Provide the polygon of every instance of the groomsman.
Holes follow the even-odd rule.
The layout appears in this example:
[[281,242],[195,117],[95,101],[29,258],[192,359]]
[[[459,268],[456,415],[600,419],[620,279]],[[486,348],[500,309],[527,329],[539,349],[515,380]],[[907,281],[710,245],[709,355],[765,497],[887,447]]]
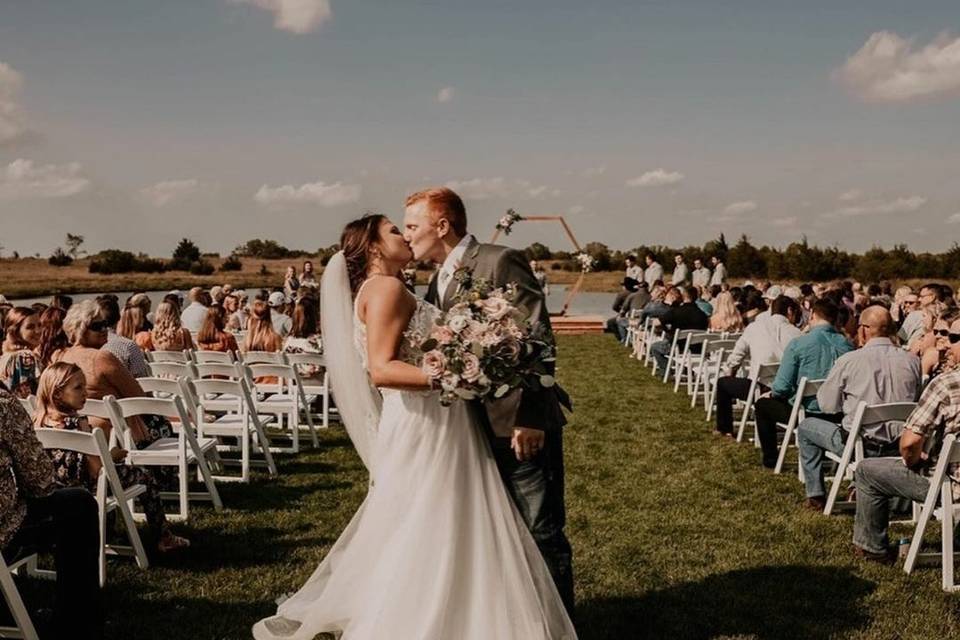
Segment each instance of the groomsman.
[[649,290],[652,290],[657,281],[663,281],[664,269],[656,260],[653,254],[648,253],[645,258],[647,266],[646,271],[645,269],[643,279],[647,284]]
[[725,283],[727,276],[727,271],[722,259],[718,256],[712,256],[712,262],[714,267],[713,274],[710,281],[710,285],[722,285]]
[[685,284],[688,278],[689,270],[681,254],[677,254],[675,257],[675,267],[671,279],[671,284],[677,286]]
[[694,269],[692,273],[692,283],[694,287],[698,287],[702,290],[709,287],[711,278],[711,270],[703,265],[702,261],[698,258],[694,260]]
[[639,282],[644,280],[644,269],[637,262],[637,257],[634,255],[628,255],[625,260],[626,269],[625,270],[625,277],[630,278]]

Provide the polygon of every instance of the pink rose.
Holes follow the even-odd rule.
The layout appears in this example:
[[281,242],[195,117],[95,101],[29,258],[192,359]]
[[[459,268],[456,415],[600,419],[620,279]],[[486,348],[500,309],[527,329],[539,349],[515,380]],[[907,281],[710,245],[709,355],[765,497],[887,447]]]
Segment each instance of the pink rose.
[[478,381],[482,373],[480,364],[480,360],[472,353],[465,353],[462,358],[463,369],[460,375],[465,380],[472,383]]
[[436,340],[442,345],[450,344],[454,340],[455,336],[454,332],[449,328],[445,326],[435,326],[431,333],[431,337]]
[[439,350],[432,350],[424,354],[421,368],[430,378],[435,379],[440,378],[445,370],[447,362],[446,358]]
[[511,308],[510,304],[502,298],[498,297],[491,297],[479,302],[481,308],[491,319],[498,320],[504,317],[510,312]]

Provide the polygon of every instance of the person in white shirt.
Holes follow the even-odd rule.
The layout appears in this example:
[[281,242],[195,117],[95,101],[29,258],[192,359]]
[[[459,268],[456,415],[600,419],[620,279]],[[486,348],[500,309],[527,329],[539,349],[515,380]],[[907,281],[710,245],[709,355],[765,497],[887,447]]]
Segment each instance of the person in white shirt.
[[709,285],[722,285],[725,283],[727,276],[727,271],[725,266],[722,261],[718,256],[712,257],[712,263],[714,267]]
[[193,287],[189,292],[190,304],[181,312],[181,323],[191,334],[195,334],[199,332],[206,317],[208,308],[211,302],[209,295],[200,287]]
[[689,274],[689,270],[681,254],[677,254],[675,257],[675,267],[671,279],[671,284],[675,286],[683,285],[687,281]]
[[632,255],[628,255],[625,260],[626,267],[625,271],[625,275],[627,278],[631,278],[639,282],[644,280],[644,269],[637,262],[636,256]]
[[283,292],[277,291],[270,294],[268,301],[270,309],[272,326],[274,330],[281,338],[285,338],[292,331],[292,317],[282,312],[287,302],[287,298]]
[[734,376],[744,359],[749,356],[751,377],[755,376],[761,364],[779,362],[788,343],[802,332],[794,325],[801,317],[801,309],[795,301],[785,296],[780,296],[772,302],[770,315],[758,319],[747,326],[724,365],[718,382],[716,395],[717,411],[716,433],[729,436],[733,435],[733,406],[736,399],[745,400],[749,391],[750,378]]
[[692,285],[701,289],[705,290],[709,288],[712,274],[710,269],[703,266],[702,262],[699,258],[694,260],[694,269],[692,273]]
[[664,269],[658,262],[657,263],[653,254],[647,254],[645,259],[647,266],[642,279],[648,284],[648,289],[652,290],[657,281],[663,282]]

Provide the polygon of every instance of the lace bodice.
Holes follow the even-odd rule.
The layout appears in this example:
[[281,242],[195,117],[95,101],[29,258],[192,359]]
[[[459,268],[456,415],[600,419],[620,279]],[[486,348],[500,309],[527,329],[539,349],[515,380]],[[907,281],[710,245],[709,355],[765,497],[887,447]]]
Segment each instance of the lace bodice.
[[[418,296],[414,296],[416,303],[416,308],[410,320],[406,331],[408,335],[415,334],[421,337],[428,335],[436,319],[441,312],[438,308]],[[361,285],[354,302],[354,345],[360,355],[364,368],[368,370],[367,345],[367,336],[366,325],[359,317],[356,303],[367,280]],[[405,347],[406,341],[402,341],[399,359],[408,360]]]

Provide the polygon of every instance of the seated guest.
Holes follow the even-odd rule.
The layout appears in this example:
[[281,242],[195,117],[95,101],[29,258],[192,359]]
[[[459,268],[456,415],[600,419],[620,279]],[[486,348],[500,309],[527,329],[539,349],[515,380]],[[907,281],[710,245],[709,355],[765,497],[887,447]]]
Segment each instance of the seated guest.
[[[78,415],[87,400],[85,375],[77,365],[60,362],[52,364],[45,369],[40,381],[37,397],[37,407],[34,423],[37,427],[41,427],[92,432],[88,418]],[[126,457],[127,451],[120,447],[114,447],[110,453],[123,488],[139,484],[147,490],[137,498],[142,507],[152,534],[157,542],[157,551],[164,552],[189,546],[189,541],[173,534],[166,519],[158,482],[151,470],[135,466],[120,464]],[[56,484],[60,487],[83,487],[92,492],[96,491],[97,482],[102,466],[100,459],[72,451],[53,449],[48,451],[53,463]]]
[[207,309],[212,304],[209,295],[200,287],[193,287],[189,292],[190,304],[181,312],[180,317],[181,323],[186,329],[192,333],[198,333],[205,318]]
[[130,335],[122,334],[126,337],[133,339],[137,332],[144,330],[149,331],[152,327],[152,323],[149,319],[152,305],[150,298],[144,293],[134,293],[127,301],[125,307],[139,310],[142,318],[142,322],[138,323],[134,332]]
[[[626,334],[630,312],[635,309],[642,310],[643,306],[649,301],[650,297],[646,293],[646,283],[635,281],[629,278],[624,278],[621,292],[617,296],[612,309],[618,314],[608,320],[606,326],[606,331],[617,335],[619,341],[623,341]],[[641,284],[643,288],[644,294],[640,296],[635,295],[640,291]]]
[[11,562],[18,558],[23,550],[52,549],[57,577],[52,636],[56,638],[103,638],[103,617],[99,579],[99,557],[100,543],[97,502],[88,490],[79,488],[55,489],[53,469],[50,459],[35,434],[29,417],[15,397],[0,386],[0,548],[6,561]]
[[921,362],[922,372],[925,380],[940,374],[956,369],[960,363],[957,350],[954,346],[960,338],[960,315],[938,319],[934,325],[928,341],[925,335],[922,341],[931,345],[923,350]]
[[141,307],[127,305],[121,312],[120,319],[117,326],[116,333],[120,336],[134,340],[137,334],[143,331],[149,331],[153,324],[148,325],[147,319]]
[[[918,306],[905,317],[898,335],[902,344],[911,345],[915,339],[919,337],[923,331],[925,323],[924,310],[935,303],[947,303],[949,296],[941,285],[933,283],[922,286],[917,295]],[[929,315],[926,320],[929,321]]]
[[[315,298],[311,296],[299,298],[294,309],[292,331],[283,341],[283,352],[292,354],[303,353],[321,354],[323,352],[320,332],[318,306]],[[321,378],[321,368],[314,365],[298,365],[298,372],[303,379],[309,378],[314,379]]]
[[150,376],[150,370],[146,362],[143,352],[134,340],[118,335],[117,328],[120,317],[119,307],[117,302],[113,297],[101,296],[97,300],[102,316],[107,323],[108,338],[106,344],[103,348],[113,354],[135,378]]
[[613,312],[619,313],[627,297],[636,291],[639,283],[638,281],[628,277],[625,277],[622,281],[620,290],[616,296],[612,308]]
[[733,295],[729,292],[722,292],[714,299],[713,306],[713,313],[709,319],[709,329],[713,331],[728,332],[738,332],[744,329],[743,319],[734,302]]
[[676,294],[671,292],[671,301],[669,304],[666,299],[668,291],[664,286],[657,286],[652,289],[650,294],[651,300],[642,308],[639,320],[642,324],[647,317],[659,319],[668,312],[671,307],[672,302],[676,299]]
[[674,331],[696,329],[706,331],[708,324],[708,318],[697,306],[694,301],[692,289],[688,287],[675,287],[681,298],[681,303],[677,306],[670,309],[659,319],[665,331],[665,339],[652,345],[651,350],[657,363],[658,371],[662,372],[666,370],[673,339]]
[[67,312],[57,307],[48,307],[40,316],[40,343],[37,349],[38,369],[42,371],[51,361],[54,354],[69,346],[69,341],[61,326]]
[[182,326],[177,308],[171,303],[166,301],[158,305],[155,315],[153,329],[149,331],[144,331],[136,335],[135,342],[145,351],[180,351],[194,348],[194,344],[189,330]]
[[227,353],[240,351],[237,342],[233,335],[225,331],[225,318],[226,312],[222,306],[213,306],[208,309],[206,317],[197,338],[199,349]]
[[960,431],[960,371],[953,371],[934,378],[921,395],[918,405],[908,417],[899,440],[900,458],[875,458],[863,460],[857,467],[854,476],[857,493],[853,540],[855,554],[866,560],[891,564],[895,561],[896,551],[890,547],[887,529],[891,502],[897,498],[923,502],[929,489],[928,475],[935,467],[938,450],[932,450],[930,455],[924,452],[924,446],[936,433],[943,436]]
[[[869,306],[862,312],[858,328],[858,340],[862,347],[839,357],[818,392],[817,400],[820,410],[827,414],[843,413],[842,425],[811,416],[802,421],[797,429],[800,463],[804,471],[806,498],[804,507],[821,512],[825,505],[825,490],[823,476],[823,463],[826,451],[841,455],[858,406],[861,401],[873,404],[916,401],[920,388],[920,364],[918,358],[897,346],[891,339],[895,334],[895,325],[889,312],[881,306]],[[861,425],[861,440],[865,456],[884,456],[895,455],[902,425],[897,421]]]
[[4,324],[4,337],[0,358],[0,381],[17,396],[25,398],[36,392],[38,373],[35,351],[40,343],[40,315],[28,307],[14,307],[8,312]]
[[[836,306],[826,300],[818,300],[813,306],[809,332],[793,339],[786,347],[777,373],[771,387],[771,396],[759,399],[755,404],[756,423],[762,450],[762,461],[764,466],[771,469],[775,467],[779,452],[776,423],[787,423],[791,412],[793,397],[796,393],[800,378],[805,377],[810,380],[825,379],[837,358],[854,348],[835,327],[839,312]],[[827,420],[839,422],[841,415],[823,415],[814,396],[803,401],[807,417],[819,415]]]
[[760,290],[750,287],[744,294],[740,306],[741,315],[743,319],[744,325],[748,325],[758,316],[764,313],[767,309],[767,305]]
[[[716,402],[716,433],[729,436],[733,435],[733,407],[735,399],[746,400],[751,383],[749,379],[757,376],[760,365],[780,362],[787,344],[802,333],[795,325],[801,314],[798,304],[785,296],[781,296],[772,302],[770,315],[756,321],[746,328],[734,347],[724,365],[717,383]],[[749,378],[734,376],[745,358],[749,358],[750,365]],[[761,385],[760,392],[766,392],[767,388]],[[720,296],[730,296],[727,291]]]
[[289,334],[292,324],[292,318],[284,312],[287,300],[283,293],[278,291],[271,293],[268,299],[268,303],[270,307],[271,319],[274,331],[282,338]]
[[63,294],[57,294],[53,295],[49,306],[56,307],[68,311],[73,303],[73,299],[71,296]]
[[283,340],[273,327],[270,308],[267,303],[261,300],[256,300],[252,306],[246,335],[243,346],[243,351],[260,351],[277,352],[281,350],[283,345]]
[[709,290],[702,287],[693,287],[695,292],[697,295],[695,302],[700,309],[709,317],[713,315],[714,311],[713,300],[710,296]]

